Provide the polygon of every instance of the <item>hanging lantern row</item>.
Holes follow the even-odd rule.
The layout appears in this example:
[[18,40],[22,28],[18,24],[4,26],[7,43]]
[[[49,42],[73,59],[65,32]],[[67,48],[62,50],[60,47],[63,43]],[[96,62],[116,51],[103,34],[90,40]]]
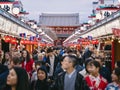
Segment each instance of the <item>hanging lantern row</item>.
[[94,45],[99,43],[99,41],[97,40],[93,40],[91,41],[82,41],[81,44],[84,45],[94,44]]
[[21,44],[26,45],[30,45],[37,44],[39,43],[35,41],[31,41],[22,39],[20,42]]
[[[4,40],[6,43],[17,44],[18,43],[17,39],[11,36],[6,35],[5,37],[4,35]],[[38,45],[38,41],[37,43],[37,41],[33,41],[21,39],[20,43],[24,45]],[[48,45],[44,43],[40,43],[39,45],[42,46],[53,46],[53,44],[48,44]]]
[[16,40],[17,39],[11,36],[7,36],[9,35],[5,36],[4,35],[4,40],[6,43],[17,44],[19,42]]
[[[6,35],[5,37],[4,35],[4,40],[6,43],[17,44],[19,42],[15,39],[17,38],[15,38],[11,36]],[[24,45],[27,44],[37,44],[39,43],[34,41],[24,40],[22,39],[20,42],[20,43]]]
[[92,44],[99,44],[99,41],[97,40],[92,40]]
[[71,46],[78,45],[76,46],[84,45],[88,45],[92,44],[95,45],[99,43],[99,41],[97,40],[90,40],[86,41],[83,41],[79,43],[73,44],[75,43],[67,43],[63,45],[67,46]]
[[43,47],[47,45],[45,43],[41,43],[40,42],[39,46]]
[[48,44],[45,46],[55,46],[52,44]]
[[74,46],[76,44],[70,43],[68,43],[67,46]]
[[83,42],[87,42],[88,43],[89,42],[93,44],[97,44],[98,42],[98,40],[90,40],[86,38],[80,38],[76,41],[80,43]]

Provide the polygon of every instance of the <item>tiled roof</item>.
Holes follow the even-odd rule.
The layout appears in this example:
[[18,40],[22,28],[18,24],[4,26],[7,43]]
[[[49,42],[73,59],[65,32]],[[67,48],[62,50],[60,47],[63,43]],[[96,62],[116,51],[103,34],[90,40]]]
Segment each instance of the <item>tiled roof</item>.
[[41,25],[48,26],[78,26],[79,24],[79,13],[65,14],[54,14],[42,13],[40,16],[39,20],[39,24]]

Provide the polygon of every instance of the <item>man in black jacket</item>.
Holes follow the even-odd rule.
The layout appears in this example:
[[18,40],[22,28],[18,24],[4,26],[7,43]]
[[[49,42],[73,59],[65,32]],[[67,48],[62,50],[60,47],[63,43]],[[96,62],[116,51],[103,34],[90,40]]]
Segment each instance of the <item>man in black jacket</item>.
[[94,51],[94,47],[91,45],[86,48],[84,53],[82,57],[83,61],[87,61],[85,60],[88,59],[90,57],[94,57],[91,55],[95,53],[93,53]]
[[90,90],[86,83],[86,82],[81,74],[78,73],[75,69],[75,67],[77,63],[77,58],[75,56],[71,55],[68,55],[64,57],[63,62],[63,66],[66,70],[66,72],[63,72],[59,74],[53,86],[51,86],[52,90]]
[[57,64],[59,60],[58,59],[53,53],[53,49],[52,48],[48,48],[47,51],[48,56],[45,63],[46,65],[47,70],[49,78],[53,80],[54,76],[54,74]]

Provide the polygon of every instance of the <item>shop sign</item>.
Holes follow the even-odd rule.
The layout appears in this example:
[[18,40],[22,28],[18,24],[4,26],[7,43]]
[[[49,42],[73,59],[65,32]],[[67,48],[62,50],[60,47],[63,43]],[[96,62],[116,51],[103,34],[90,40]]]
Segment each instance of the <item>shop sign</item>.
[[0,5],[1,8],[10,13],[12,13],[12,3],[4,3]]
[[113,35],[118,36],[120,36],[120,29],[116,28],[112,28]]
[[20,33],[20,37],[22,37],[26,38],[26,33]]
[[92,40],[94,38],[92,36],[88,36],[88,40]]

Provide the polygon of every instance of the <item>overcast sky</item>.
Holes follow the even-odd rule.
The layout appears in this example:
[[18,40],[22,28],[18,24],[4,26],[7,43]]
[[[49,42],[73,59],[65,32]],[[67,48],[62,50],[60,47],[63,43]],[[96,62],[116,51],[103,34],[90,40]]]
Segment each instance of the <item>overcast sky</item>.
[[22,3],[25,10],[29,12],[30,14],[28,15],[29,19],[34,19],[38,21],[39,17],[40,14],[43,13],[47,12],[58,13],[74,13],[72,12],[79,13],[80,15],[80,23],[85,22],[88,20],[88,17],[91,13],[93,8],[92,3],[93,0],[21,0]]

